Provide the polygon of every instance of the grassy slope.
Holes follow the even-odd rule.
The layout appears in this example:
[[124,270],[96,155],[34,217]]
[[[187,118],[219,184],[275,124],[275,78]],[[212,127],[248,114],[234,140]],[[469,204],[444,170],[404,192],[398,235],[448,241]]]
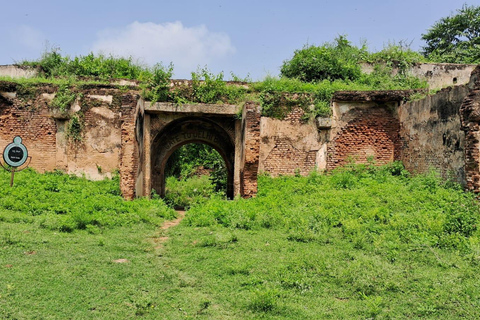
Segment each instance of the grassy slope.
[[[170,239],[160,246],[154,240],[159,234],[152,223],[136,223],[126,226],[80,230],[68,233],[48,229],[33,221],[0,221],[0,318],[131,318],[135,316],[151,319],[182,319],[186,318],[227,319],[264,318],[268,319],[409,318],[435,319],[478,318],[480,301],[479,275],[480,253],[478,223],[478,208],[471,195],[443,185],[432,175],[408,179],[398,167],[377,170],[356,167],[330,176],[312,175],[306,178],[286,177],[275,179],[264,177],[260,179],[261,192],[256,199],[232,201],[210,200],[192,207],[182,225],[167,231]],[[113,263],[120,258],[129,259],[128,263]]]

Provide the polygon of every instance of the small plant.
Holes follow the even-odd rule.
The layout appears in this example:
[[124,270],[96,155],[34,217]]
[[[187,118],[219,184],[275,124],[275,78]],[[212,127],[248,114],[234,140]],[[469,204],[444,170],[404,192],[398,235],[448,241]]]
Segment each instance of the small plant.
[[268,289],[262,290],[257,290],[254,294],[252,299],[248,307],[251,311],[258,312],[262,312],[266,313],[274,311],[277,307],[277,302],[279,295],[276,290]]
[[64,84],[65,85],[60,85],[54,98],[51,102],[50,106],[54,108],[57,108],[64,112],[71,106],[77,97],[76,93],[71,91],[70,87],[68,85]]
[[83,126],[84,126],[81,120],[81,116],[75,115],[70,120],[68,124],[67,131],[67,138],[73,141],[74,142],[81,142],[83,139],[82,134]]

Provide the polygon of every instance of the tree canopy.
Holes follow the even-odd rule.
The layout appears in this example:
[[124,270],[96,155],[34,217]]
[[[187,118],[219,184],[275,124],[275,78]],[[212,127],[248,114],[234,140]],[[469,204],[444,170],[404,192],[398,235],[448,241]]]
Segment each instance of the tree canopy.
[[429,60],[452,63],[480,63],[480,6],[471,6],[465,5],[455,13],[436,22],[425,34],[422,34],[422,39],[426,41],[426,45],[423,49],[423,53]]

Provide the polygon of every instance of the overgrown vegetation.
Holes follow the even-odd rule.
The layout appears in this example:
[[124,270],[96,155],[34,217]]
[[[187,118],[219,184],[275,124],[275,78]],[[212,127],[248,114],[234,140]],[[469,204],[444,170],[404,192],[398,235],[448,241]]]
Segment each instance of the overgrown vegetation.
[[[470,238],[473,234],[477,234],[477,224],[479,217],[479,207],[472,194],[463,192],[460,186],[450,182],[444,183],[433,171],[429,174],[410,177],[400,162],[378,168],[372,165],[351,165],[336,170],[331,174],[320,174],[313,172],[308,178],[284,177],[273,179],[266,177],[259,178],[264,189],[260,189],[257,198],[249,201],[240,200],[232,202],[212,201],[207,206],[193,207],[187,219],[187,225],[198,226],[221,225],[228,228],[251,229],[268,228],[289,230],[292,239],[299,241],[317,241],[335,230],[340,231],[345,238],[363,248],[383,250],[388,250],[388,240],[400,245],[411,245],[419,241],[428,246],[470,251],[470,245],[480,239]],[[287,206],[277,205],[281,195],[286,195],[292,204]]]
[[339,36],[334,43],[326,43],[322,46],[308,45],[304,46],[301,50],[296,50],[292,58],[283,62],[281,69],[281,75],[288,78],[294,78],[306,82],[313,82],[325,80],[333,81],[338,79],[345,80],[355,80],[359,78],[362,72],[359,63],[361,61],[365,61],[369,53],[365,44],[360,48],[355,47],[347,40],[345,36]]
[[[263,81],[255,83],[230,83],[225,82],[223,73],[213,74],[205,67],[193,72],[191,82],[179,82],[172,87],[171,80],[174,68],[172,64],[166,66],[160,63],[151,68],[135,63],[132,58],[121,58],[92,54],[73,58],[63,57],[56,48],[46,53],[37,62],[24,62],[23,64],[39,68],[44,78],[51,79],[63,78],[72,81],[84,80],[89,78],[98,81],[112,80],[118,78],[134,79],[138,81],[144,98],[151,101],[182,103],[199,103],[238,104],[250,99],[261,102],[263,115],[271,117],[282,118],[295,106],[301,107],[305,113],[305,118],[330,115],[330,101],[335,91],[342,90],[381,90],[426,88],[426,83],[409,75],[406,71],[411,65],[426,60],[420,54],[410,50],[408,45],[403,42],[396,44],[390,44],[380,52],[371,53],[365,44],[357,48],[344,36],[340,36],[333,42],[324,44],[320,46],[308,45],[296,51],[291,59],[284,62],[280,78],[268,77]],[[58,98],[60,106],[64,106],[70,100],[64,85],[60,85],[59,93],[64,93]],[[374,65],[372,73],[363,73],[361,67],[361,63],[370,63]],[[245,80],[233,75],[234,80]]]
[[38,69],[45,78],[92,78],[100,80],[127,79],[140,79],[145,76],[149,72],[148,68],[139,64],[131,58],[116,57],[111,55],[107,56],[101,54],[95,55],[93,53],[83,56],[82,55],[72,58],[68,56],[62,56],[59,48],[54,48],[45,52],[38,61],[23,61],[21,65],[26,66],[30,66]]
[[67,139],[68,139],[74,142],[80,142],[83,140],[82,131],[84,127],[83,120],[83,114],[78,114],[80,115],[76,115],[72,116],[72,117],[68,123],[67,128],[66,135]]
[[205,203],[206,200],[217,195],[221,199],[225,199],[225,191],[219,192],[215,192],[214,187],[208,175],[196,175],[186,178],[179,179],[172,176],[166,178],[166,192],[164,200],[166,204],[177,209],[188,210],[193,205],[201,203]]
[[90,181],[86,179],[57,172],[39,174],[29,169],[16,174],[14,187],[9,188],[9,174],[3,170],[0,173],[0,182],[3,186],[0,190],[0,221],[33,224],[42,228],[67,232],[82,229],[94,231],[99,229],[120,226],[126,226],[138,223],[146,223],[158,225],[166,218],[173,218],[175,213],[160,200],[150,201],[146,199],[138,199],[134,201],[126,201],[121,197],[119,187],[119,178],[116,174],[114,178],[101,181]]
[[165,168],[166,184],[166,189],[165,202],[173,207],[188,208],[194,203],[199,203],[210,197],[215,196],[222,198],[226,196],[227,175],[225,162],[220,154],[210,146],[205,144],[192,143],[181,146],[173,153],[168,160]]
[[[435,173],[411,177],[399,163],[378,168],[371,165],[351,165],[328,174],[313,173],[306,177],[259,177],[259,195],[255,199],[230,201],[211,199],[193,206],[180,226],[167,230],[155,230],[152,223],[139,223],[138,219],[148,202],[134,203],[135,209],[125,209],[123,201],[116,203],[114,210],[92,209],[90,204],[98,196],[101,208],[114,206],[97,187],[112,184],[103,181],[78,188],[72,185],[87,183],[82,179],[56,174],[38,175],[28,171],[19,173],[14,188],[8,188],[8,173],[1,174],[5,187],[0,198],[0,318],[78,318],[129,319],[133,317],[177,319],[190,318],[221,319],[443,319],[478,319],[480,247],[479,208],[473,194],[463,192],[456,184],[442,182]],[[56,220],[73,214],[73,207],[80,212],[94,211],[106,221],[121,217],[107,227],[89,227],[69,233],[41,223],[46,216]],[[73,198],[52,197],[70,188],[75,191],[75,197],[92,195],[79,203]],[[62,205],[70,210],[56,212]],[[27,178],[34,182],[27,189]],[[165,207],[154,201],[155,208]]]
[[77,94],[76,93],[71,91],[70,87],[66,84],[61,84],[58,88],[55,96],[53,100],[51,101],[50,106],[54,108],[57,108],[63,112],[67,110],[72,105],[75,100],[77,96]]

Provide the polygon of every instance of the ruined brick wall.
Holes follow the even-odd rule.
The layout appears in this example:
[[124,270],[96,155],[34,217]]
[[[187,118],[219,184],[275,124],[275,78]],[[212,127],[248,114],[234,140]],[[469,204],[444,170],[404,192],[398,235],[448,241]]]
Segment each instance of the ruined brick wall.
[[[102,179],[106,177],[110,177],[113,171],[119,169],[121,177],[120,189],[125,198],[132,199],[135,195],[135,179],[138,174],[138,144],[135,138],[135,112],[138,96],[134,93],[123,94],[112,88],[86,88],[72,105],[65,110],[54,109],[49,106],[55,95],[56,88],[52,86],[39,87],[25,95],[17,92],[17,85],[2,83],[2,89],[0,93],[0,146],[1,150],[18,135],[22,137],[32,159],[29,166],[40,172],[58,170],[71,174],[83,175],[91,179]],[[77,134],[76,140],[72,138],[69,126],[73,118],[77,118],[81,126],[81,130]]]
[[29,154],[32,158],[30,166],[41,172],[54,170],[56,167],[56,138],[57,130],[55,120],[49,116],[47,103],[40,95],[33,100],[28,102],[17,99],[7,99],[0,96],[0,148],[2,152],[7,145],[12,142],[15,136],[21,136],[23,140],[23,144],[27,147]]
[[465,176],[466,188],[476,193],[480,193],[480,68],[478,67],[473,71],[470,86],[471,89],[468,94],[464,99],[460,108],[461,124],[465,134]]
[[270,173],[272,176],[300,174],[305,175],[315,169],[316,165],[317,152],[321,148],[318,134],[315,122],[304,120],[304,110],[298,107],[294,107],[290,113],[283,120],[262,117],[261,122],[260,171]]
[[135,198],[136,182],[139,166],[139,160],[140,156],[138,142],[136,136],[136,123],[137,109],[136,109],[138,97],[130,94],[126,94],[122,96],[121,111],[121,141],[120,164],[119,170],[120,172],[120,189],[123,197],[130,200]]
[[254,196],[257,192],[258,186],[257,181],[259,162],[260,136],[260,115],[259,106],[254,103],[250,102],[245,104],[243,123],[244,132],[243,141],[243,165],[240,172],[240,192],[243,197],[248,198]]
[[465,135],[461,128],[460,113],[460,107],[464,98],[468,92],[467,86],[457,86],[443,89],[436,94],[420,100],[401,104],[398,111],[401,124],[400,132],[402,143],[400,159],[404,164],[406,169],[413,173],[425,173],[432,169],[436,170],[445,178],[453,178],[461,184],[465,185],[465,174],[464,170],[465,158],[464,154],[465,140]]
[[339,115],[342,118],[337,121],[338,128],[327,148],[327,169],[331,170],[337,167],[342,166],[351,161],[358,163],[367,163],[371,161],[378,165],[389,163],[399,158],[400,150],[400,138],[399,133],[400,125],[394,111],[389,107],[380,105],[376,106],[365,108],[353,108],[343,114]]

